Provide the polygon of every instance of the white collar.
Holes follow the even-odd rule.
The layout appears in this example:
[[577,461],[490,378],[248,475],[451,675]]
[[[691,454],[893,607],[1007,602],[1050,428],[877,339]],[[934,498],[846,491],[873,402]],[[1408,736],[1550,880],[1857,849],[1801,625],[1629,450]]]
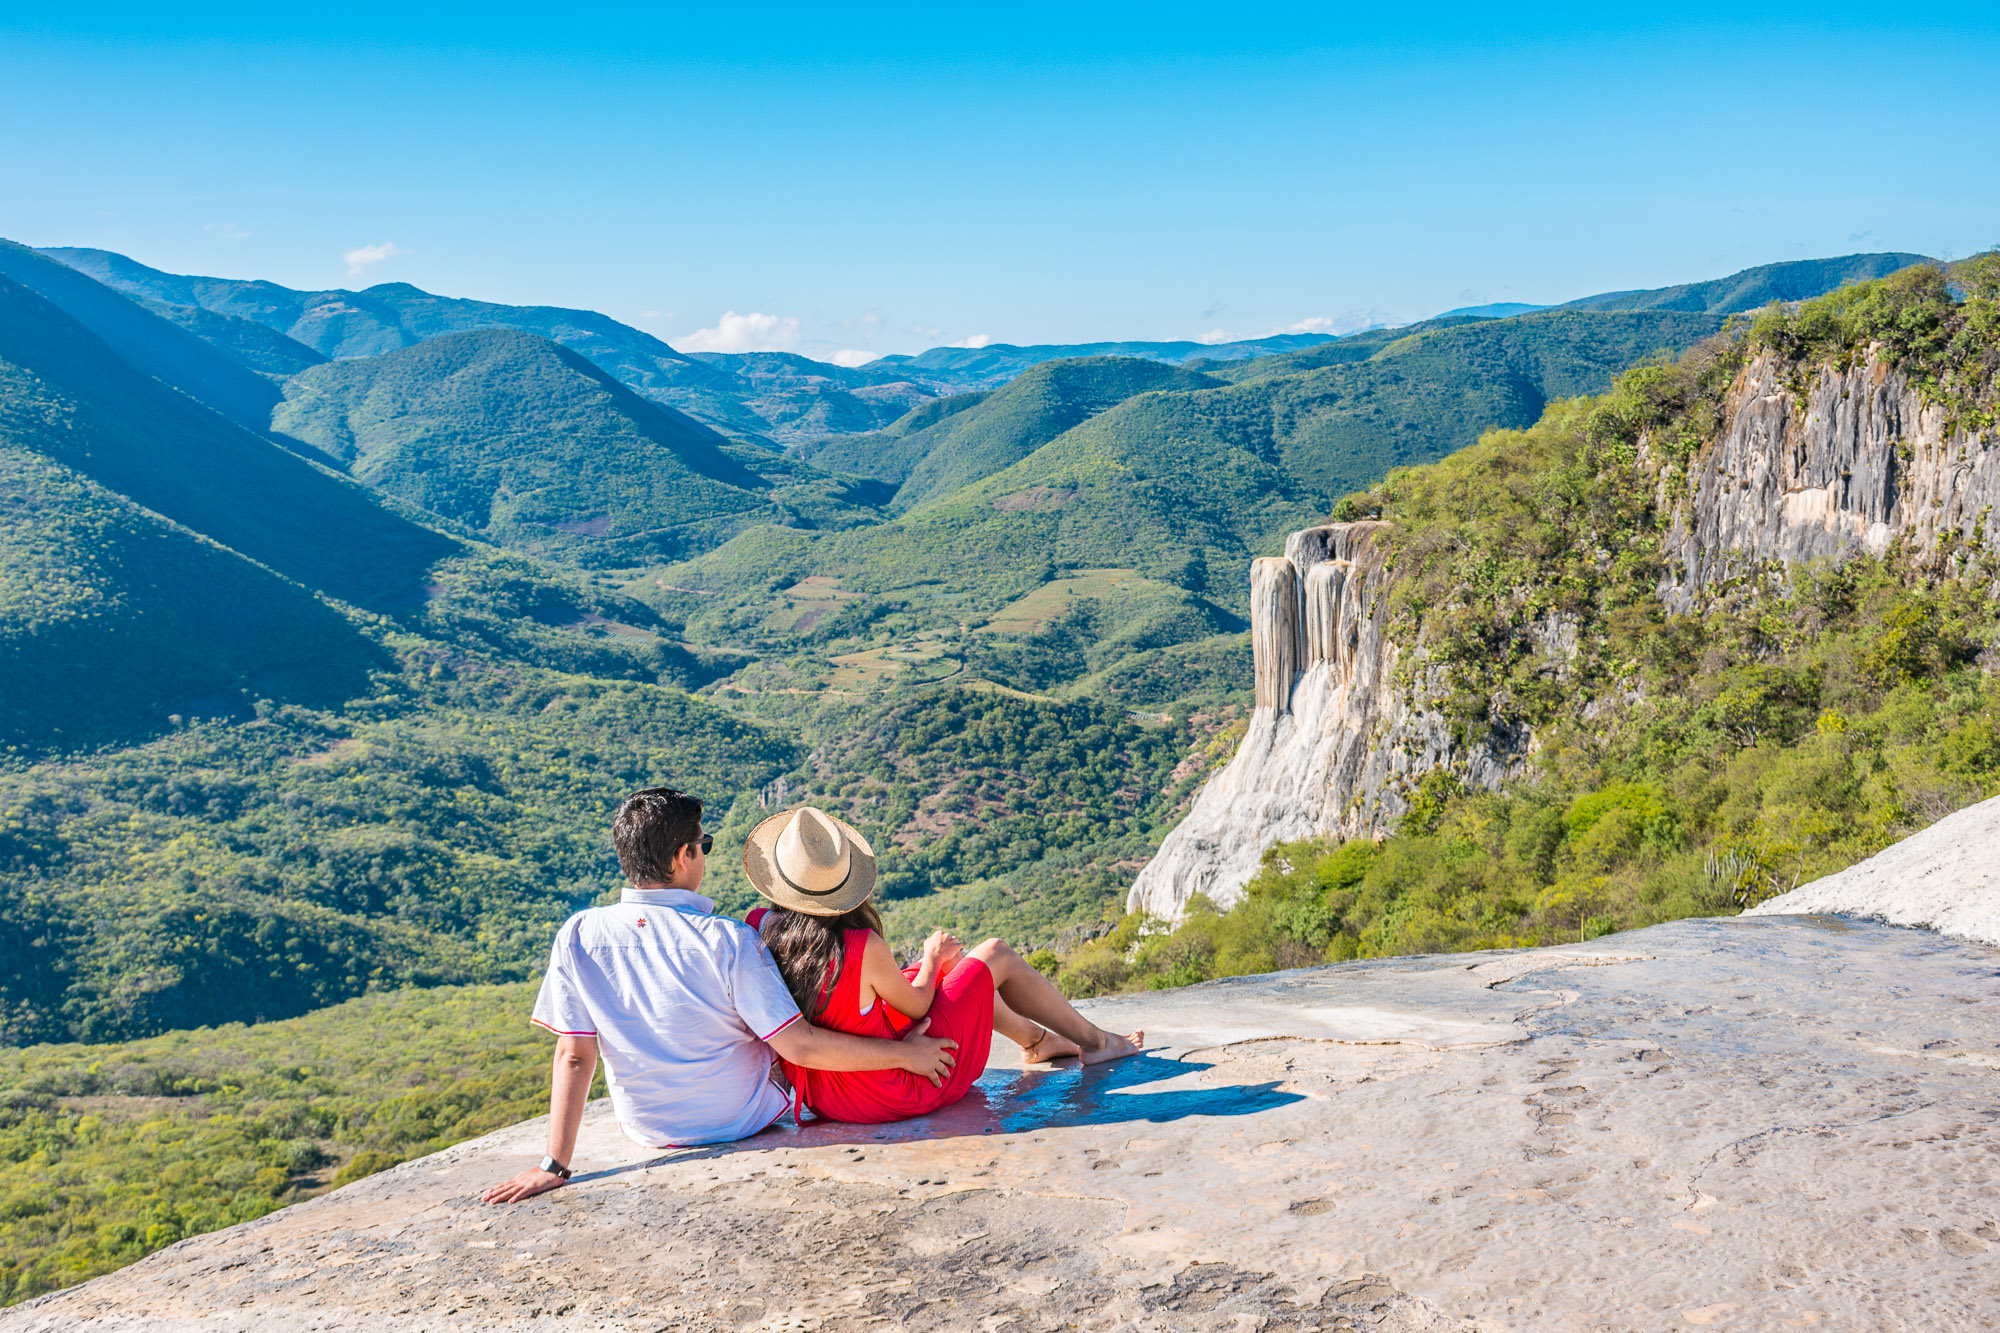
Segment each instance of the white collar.
[[688,890],[676,888],[638,888],[627,885],[622,891],[620,903],[654,906],[693,911],[702,914],[712,914],[716,905],[713,900]]

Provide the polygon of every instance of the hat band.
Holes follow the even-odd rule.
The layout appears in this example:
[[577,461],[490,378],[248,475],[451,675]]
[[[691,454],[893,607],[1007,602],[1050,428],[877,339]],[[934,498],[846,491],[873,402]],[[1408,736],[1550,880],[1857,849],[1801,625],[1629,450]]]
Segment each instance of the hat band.
[[786,886],[799,893],[815,897],[825,897],[839,892],[846,887],[853,877],[854,869],[854,861],[850,854],[850,866],[848,874],[841,882],[826,890],[814,890],[798,884],[787,874],[774,855],[771,859],[771,865],[778,877]]

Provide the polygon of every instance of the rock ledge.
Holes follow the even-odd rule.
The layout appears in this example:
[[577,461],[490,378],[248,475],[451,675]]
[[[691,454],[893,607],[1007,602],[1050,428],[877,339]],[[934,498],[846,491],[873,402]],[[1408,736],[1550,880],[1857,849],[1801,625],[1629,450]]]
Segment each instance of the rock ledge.
[[184,1241],[120,1272],[0,1313],[3,1333],[134,1330],[817,1329],[1447,1330],[1857,1328],[1989,1329],[2000,1319],[2000,951],[1888,925],[1784,917],[1674,923],[1573,948],[1348,964],[1094,1003],[1100,1022],[1146,1026],[1159,1047],[1145,1057],[1087,1072],[991,1068],[977,1093],[943,1115],[899,1126],[782,1128],[737,1145],[660,1155],[633,1148],[594,1104],[571,1187],[508,1210],[481,1207],[475,1191],[540,1153],[541,1123],[514,1126],[234,1229]]

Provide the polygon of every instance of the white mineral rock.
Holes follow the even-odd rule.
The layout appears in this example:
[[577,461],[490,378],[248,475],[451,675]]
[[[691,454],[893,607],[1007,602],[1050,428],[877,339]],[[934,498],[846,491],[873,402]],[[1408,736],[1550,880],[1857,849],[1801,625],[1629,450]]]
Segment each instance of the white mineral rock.
[[1876,918],[1898,925],[1924,927],[1961,938],[2000,946],[2000,797],[1964,808],[1849,869],[1813,882],[1750,909],[1748,915],[1833,914]]

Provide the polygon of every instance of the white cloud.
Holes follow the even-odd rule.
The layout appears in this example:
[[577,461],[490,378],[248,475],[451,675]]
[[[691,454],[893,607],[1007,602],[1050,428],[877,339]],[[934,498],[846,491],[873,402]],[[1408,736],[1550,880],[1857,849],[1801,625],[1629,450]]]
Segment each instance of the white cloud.
[[836,365],[850,368],[857,367],[878,359],[877,353],[865,349],[843,348],[821,357],[815,358]]
[[1322,334],[1338,336],[1380,327],[1391,327],[1406,322],[1383,310],[1373,308],[1366,310],[1351,310],[1334,317],[1317,316],[1305,318],[1283,327],[1275,329],[1263,336],[1274,336],[1282,334]]
[[976,334],[946,345],[954,348],[979,349],[991,345],[994,341],[993,336],[986,334]]
[[724,313],[715,327],[698,329],[673,341],[680,351],[739,353],[759,351],[790,351],[796,349],[800,341],[800,320],[793,316],[780,316],[754,312],[739,314],[731,310]]
[[386,243],[366,245],[346,250],[342,255],[348,267],[348,277],[358,279],[365,275],[369,267],[403,254],[395,243]]
[[247,230],[234,223],[209,223],[204,225],[204,230],[228,240],[250,239],[251,233]]
[[1221,328],[1217,328],[1196,336],[1195,341],[1205,344],[1219,344],[1238,340],[1237,335],[1230,331]]

